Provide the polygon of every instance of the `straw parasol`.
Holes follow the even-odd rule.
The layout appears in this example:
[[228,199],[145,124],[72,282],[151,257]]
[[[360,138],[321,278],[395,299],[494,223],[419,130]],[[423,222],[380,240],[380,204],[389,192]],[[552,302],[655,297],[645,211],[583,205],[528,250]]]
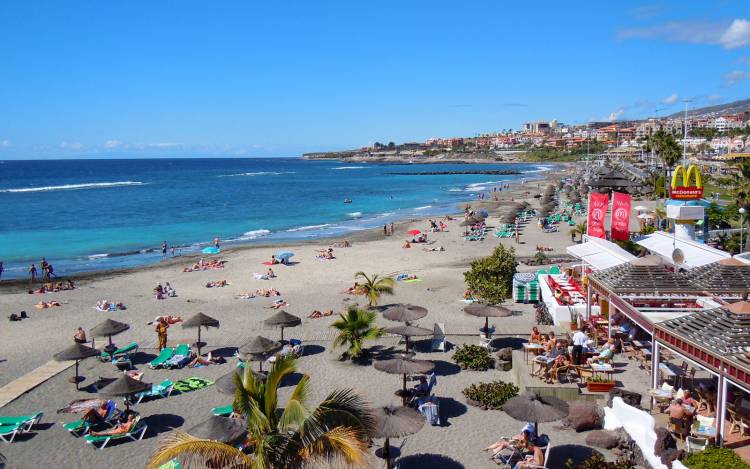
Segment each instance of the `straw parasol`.
[[280,339],[283,343],[284,339],[284,328],[290,327],[294,327],[301,324],[302,320],[298,317],[286,312],[282,310],[273,315],[269,318],[264,321],[264,325],[275,327],[281,327],[281,337]]
[[256,336],[238,349],[238,355],[242,360],[257,361],[260,363],[260,370],[262,373],[262,364],[266,357],[268,355],[277,351],[282,347],[282,343],[260,336]]
[[488,305],[477,303],[473,303],[464,308],[465,312],[470,315],[480,317],[485,317],[485,325],[484,332],[488,334],[489,329],[488,318],[491,317],[507,317],[512,316],[512,311],[502,306],[492,305]]
[[117,397],[122,396],[126,398],[125,400],[126,410],[129,410],[129,401],[127,398],[135,394],[149,390],[152,388],[152,384],[143,382],[135,379],[123,373],[120,377],[100,390],[98,394],[108,397]]
[[[237,368],[223,375],[216,380],[214,385],[221,394],[234,395],[236,389],[235,376],[238,376],[242,381],[244,374],[244,368]],[[265,380],[268,376],[263,372],[258,372],[251,369],[251,373],[259,380]]]
[[189,429],[188,433],[194,437],[218,441],[225,443],[231,443],[236,441],[245,436],[247,431],[244,420],[215,415]]
[[406,378],[407,374],[425,374],[431,372],[435,366],[433,362],[422,360],[416,360],[404,357],[392,359],[375,361],[374,366],[377,370],[392,374],[403,374],[403,389],[401,390],[402,404],[406,405],[407,390],[406,387]]
[[567,416],[569,411],[568,403],[557,398],[549,396],[543,396],[536,393],[527,393],[510,399],[501,407],[507,414],[517,420],[535,423],[535,433],[538,437],[538,422],[552,422],[563,418]]
[[403,336],[405,339],[405,351],[408,352],[409,350],[409,338],[413,336],[425,336],[430,335],[434,332],[428,329],[406,324],[404,325],[396,326],[384,328],[384,332]]
[[198,328],[198,338],[196,344],[195,344],[198,349],[198,355],[200,355],[202,346],[205,345],[201,340],[201,327],[214,327],[218,328],[220,324],[218,320],[199,312],[187,320],[182,325],[183,328]]
[[131,327],[127,324],[110,319],[107,319],[90,329],[90,335],[93,337],[108,337],[108,346],[104,348],[107,352],[111,352],[116,349],[112,342],[112,336],[119,334],[129,329]]
[[79,375],[79,361],[86,358],[99,355],[100,352],[93,348],[77,343],[75,343],[69,347],[55,354],[54,359],[58,361],[64,361],[75,360],[75,377],[70,379],[70,381],[76,383],[76,389],[78,389],[78,384],[82,379]]
[[388,406],[384,407],[379,407],[373,410],[373,415],[375,419],[375,428],[372,436],[375,438],[385,438],[382,455],[386,462],[387,469],[391,468],[390,448],[389,439],[407,436],[418,432],[424,425],[425,419],[420,413],[409,407],[401,407]]
[[428,310],[426,308],[409,304],[394,304],[392,305],[388,305],[383,311],[383,317],[389,320],[408,323],[423,318],[428,314]]

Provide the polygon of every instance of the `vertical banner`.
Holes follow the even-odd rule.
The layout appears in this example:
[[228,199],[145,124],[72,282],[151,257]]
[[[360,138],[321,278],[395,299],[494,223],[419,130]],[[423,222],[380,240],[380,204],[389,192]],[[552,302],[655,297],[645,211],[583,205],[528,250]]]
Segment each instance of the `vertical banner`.
[[596,237],[606,239],[605,219],[609,203],[609,198],[608,194],[604,194],[593,192],[591,192],[589,196],[588,213],[587,234],[592,237]]
[[611,230],[611,240],[629,240],[629,224],[631,209],[631,198],[630,194],[614,192],[612,201]]

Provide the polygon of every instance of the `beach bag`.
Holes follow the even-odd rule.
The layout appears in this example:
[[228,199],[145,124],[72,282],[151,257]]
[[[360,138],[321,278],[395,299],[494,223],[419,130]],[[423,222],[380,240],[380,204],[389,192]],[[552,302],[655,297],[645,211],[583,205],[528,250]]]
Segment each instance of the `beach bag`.
[[17,314],[13,313],[9,316],[9,320],[12,321],[20,321],[21,319]]

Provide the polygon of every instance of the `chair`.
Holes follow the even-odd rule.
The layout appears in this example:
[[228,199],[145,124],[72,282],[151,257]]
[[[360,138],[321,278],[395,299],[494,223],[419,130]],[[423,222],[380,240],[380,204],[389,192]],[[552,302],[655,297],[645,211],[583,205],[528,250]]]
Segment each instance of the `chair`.
[[590,377],[591,379],[594,375],[592,368],[587,368],[580,366],[575,366],[576,373],[578,376],[580,384],[585,384]]
[[12,443],[16,435],[23,432],[23,423],[17,423],[15,424],[6,424],[0,425],[0,440],[7,443]]
[[554,383],[559,382],[563,382],[558,378],[561,373],[566,376],[568,382],[571,382],[571,372],[575,369],[575,365],[561,365],[563,366],[556,367],[553,371],[550,377]]
[[212,414],[216,416],[223,416],[227,417],[231,415],[233,412],[233,406],[231,405],[227,405],[229,406],[215,407],[212,410]]
[[548,443],[544,451],[545,452],[544,457],[544,461],[543,465],[527,464],[526,466],[527,468],[540,469],[546,469],[548,468],[550,452],[552,444]]
[[685,420],[681,419],[677,419],[671,418],[669,424],[669,430],[671,434],[677,435],[683,442],[690,432],[690,428],[687,424]]
[[739,429],[740,435],[744,435],[746,430],[750,428],[750,424],[747,419],[743,417],[738,415],[736,411],[731,409],[727,408],[730,418],[730,425],[729,434],[734,433],[735,429]]
[[[696,371],[695,367],[691,367],[689,371],[683,378],[683,386],[685,386],[689,389],[694,389],[694,380],[696,372]],[[685,382],[687,381],[691,382],[689,387],[688,388]]]
[[686,439],[686,448],[688,453],[692,453],[704,451],[708,446],[708,438],[702,438],[687,436]]
[[25,416],[14,416],[0,417],[0,426],[5,426],[20,425],[23,431],[30,431],[34,425],[39,423],[43,415],[42,411],[33,415]]
[[709,413],[712,412],[710,402],[703,394],[699,388],[695,389],[696,399],[695,399],[697,403],[696,408],[696,413],[697,413],[704,409]]
[[148,427],[146,423],[141,420],[140,416],[136,416],[132,429],[127,433],[116,435],[106,435],[98,436],[86,435],[84,438],[87,443],[93,445],[96,449],[96,445],[100,443],[102,445],[97,449],[102,450],[110,441],[128,438],[134,441],[138,441],[142,439]]
[[701,415],[697,414],[699,415],[696,415],[696,419],[701,427],[713,427],[715,421],[715,417],[710,417]]
[[131,399],[132,404],[138,404],[145,398],[165,398],[170,396],[173,389],[174,383],[168,379],[157,385],[152,386],[151,390],[135,394]]
[[148,364],[150,368],[155,369],[163,367],[167,361],[171,359],[175,352],[175,349],[172,347],[167,347],[162,349],[158,356]]
[[133,355],[137,352],[139,347],[136,342],[132,342],[124,347],[120,348],[116,350],[111,354],[105,351],[101,351],[100,359],[104,362],[109,361],[113,361],[120,357],[128,357]]
[[[64,429],[76,436],[80,437],[88,433],[92,424],[84,419],[62,424]],[[107,413],[104,419],[104,423],[109,424],[114,419],[118,417],[120,413],[116,407],[116,402],[110,399],[107,403]]]
[[445,352],[446,346],[446,339],[444,329],[445,327],[443,323],[435,323],[434,326],[433,332],[432,347],[432,351],[438,351]]
[[174,353],[162,366],[169,369],[177,368],[181,368],[190,361],[191,357],[191,352],[189,344],[178,344],[178,346],[174,349]]

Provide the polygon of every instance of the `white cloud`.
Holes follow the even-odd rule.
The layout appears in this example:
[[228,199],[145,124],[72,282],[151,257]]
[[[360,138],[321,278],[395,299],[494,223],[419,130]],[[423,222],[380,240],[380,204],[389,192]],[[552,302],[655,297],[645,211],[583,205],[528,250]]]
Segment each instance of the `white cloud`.
[[724,75],[724,81],[727,86],[732,86],[737,84],[745,80],[750,80],[750,71],[733,71]]
[[700,44],[719,45],[727,49],[733,49],[750,45],[750,20],[739,18],[730,22],[690,21],[675,21],[651,26],[621,29],[617,33],[617,37],[621,39],[641,38],[650,39],[659,39],[671,42],[680,42],[694,44]]
[[678,102],[679,98],[678,94],[674,93],[669,96],[663,99],[662,102],[667,105],[672,105]]
[[107,140],[103,145],[105,149],[109,149],[116,148],[122,145],[122,144],[123,143],[116,139],[110,139],[112,140]]
[[609,121],[615,121],[619,118],[624,114],[625,110],[625,109],[621,107],[611,113],[610,114],[607,119]]
[[728,49],[732,49],[742,47],[750,44],[750,21],[743,19],[735,19],[721,37],[720,41],[723,46]]
[[8,148],[12,145],[11,144],[10,140],[6,139],[2,140],[0,140],[0,148]]
[[708,95],[707,98],[710,101],[716,101],[722,98],[722,96],[718,94],[710,94],[712,95]]
[[740,57],[737,61],[738,63],[750,66],[750,57]]
[[59,144],[59,148],[69,150],[80,150],[84,148],[84,145],[80,143],[74,142],[66,142],[64,141]]

